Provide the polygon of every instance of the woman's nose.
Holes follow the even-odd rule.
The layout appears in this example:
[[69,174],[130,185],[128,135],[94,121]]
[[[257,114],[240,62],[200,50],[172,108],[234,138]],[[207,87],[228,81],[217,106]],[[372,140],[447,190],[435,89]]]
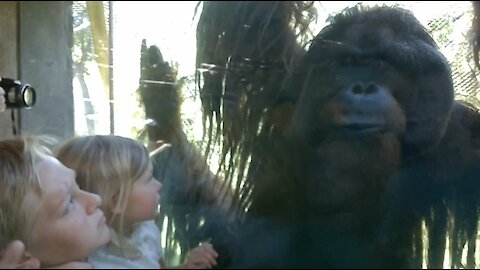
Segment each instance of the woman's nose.
[[87,214],[93,214],[96,210],[100,206],[102,201],[100,196],[96,194],[84,191],[83,191],[85,199],[85,206]]

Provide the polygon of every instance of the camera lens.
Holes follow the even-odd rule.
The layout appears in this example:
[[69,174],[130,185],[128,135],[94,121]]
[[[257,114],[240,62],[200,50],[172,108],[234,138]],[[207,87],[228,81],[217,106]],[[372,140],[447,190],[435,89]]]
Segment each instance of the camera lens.
[[5,91],[4,97],[6,108],[25,108],[30,109],[36,102],[36,93],[33,87],[28,84],[24,84],[17,80],[6,78],[0,77],[0,85]]
[[36,100],[36,96],[34,88],[30,87],[29,85],[25,85],[25,86],[21,94],[22,96],[22,101],[21,101],[26,108],[32,107],[35,104]]

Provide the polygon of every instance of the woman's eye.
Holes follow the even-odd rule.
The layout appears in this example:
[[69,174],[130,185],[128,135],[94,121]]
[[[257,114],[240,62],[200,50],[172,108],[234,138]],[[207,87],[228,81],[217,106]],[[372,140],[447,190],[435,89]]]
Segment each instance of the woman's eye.
[[66,213],[68,213],[72,210],[73,210],[75,206],[75,201],[74,203],[73,199],[70,199],[69,201],[66,209]]

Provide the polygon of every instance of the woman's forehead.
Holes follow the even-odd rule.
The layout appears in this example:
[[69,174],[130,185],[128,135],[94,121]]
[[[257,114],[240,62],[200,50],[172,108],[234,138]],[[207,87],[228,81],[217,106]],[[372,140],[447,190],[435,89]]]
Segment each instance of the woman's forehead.
[[60,204],[64,199],[69,194],[75,183],[75,173],[71,170],[66,167],[60,162],[55,158],[50,156],[46,156],[37,164],[39,178],[41,189],[42,197],[41,195],[40,200],[50,207]]

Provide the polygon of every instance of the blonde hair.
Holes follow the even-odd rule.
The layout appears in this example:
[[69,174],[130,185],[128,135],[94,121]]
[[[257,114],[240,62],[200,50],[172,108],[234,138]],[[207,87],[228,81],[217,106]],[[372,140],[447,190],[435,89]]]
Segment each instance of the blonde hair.
[[[132,139],[124,137],[112,135],[95,135],[74,138],[68,141],[58,150],[57,157],[64,165],[76,171],[76,181],[80,188],[86,191],[98,194],[102,199],[102,204],[100,207],[106,215],[107,221],[110,227],[114,228],[118,234],[125,235],[125,227],[124,214],[126,209],[129,196],[134,182],[142,176],[148,168],[150,160],[146,147],[142,144]],[[120,214],[114,213],[108,205],[114,196],[116,197],[116,204],[114,208],[120,209]]]
[[4,249],[12,240],[21,240],[28,248],[32,243],[31,233],[34,219],[37,209],[29,208],[33,206],[26,204],[27,193],[32,192],[37,196],[41,196],[41,184],[39,180],[37,169],[37,164],[47,156],[51,156],[51,153],[43,143],[50,141],[49,137],[21,137],[0,141],[0,249]]

